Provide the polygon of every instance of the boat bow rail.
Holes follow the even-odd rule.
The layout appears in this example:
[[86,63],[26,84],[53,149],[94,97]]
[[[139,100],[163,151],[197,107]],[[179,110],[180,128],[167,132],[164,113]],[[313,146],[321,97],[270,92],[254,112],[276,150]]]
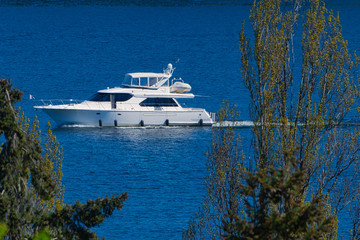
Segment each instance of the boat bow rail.
[[85,100],[69,99],[40,99],[38,100],[32,100],[32,101],[43,104],[42,105],[42,106],[57,105],[74,104],[79,104],[83,102]]
[[[87,101],[75,99],[41,99],[37,100],[31,100],[37,103],[33,105],[35,105],[34,108],[37,109],[47,108],[56,107],[63,107],[64,109],[69,107],[73,107],[76,105],[78,105],[82,107],[82,108],[86,107],[88,109],[92,109],[92,106],[89,105],[89,102]],[[105,107],[101,102],[92,102],[92,105],[94,104],[98,105],[99,109],[106,109],[106,105]]]

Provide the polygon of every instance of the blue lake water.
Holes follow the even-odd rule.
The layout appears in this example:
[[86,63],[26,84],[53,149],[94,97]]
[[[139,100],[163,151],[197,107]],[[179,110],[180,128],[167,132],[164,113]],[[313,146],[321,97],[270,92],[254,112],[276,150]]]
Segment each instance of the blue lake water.
[[[238,49],[238,36],[243,20],[248,21],[249,4],[179,6],[175,7],[109,6],[104,5],[62,6],[0,6],[0,77],[12,79],[15,86],[24,91],[23,109],[30,118],[37,114],[40,121],[41,130],[46,130],[47,115],[32,110],[32,103],[27,100],[29,93],[39,99],[85,99],[100,89],[120,85],[125,72],[160,71],[170,62],[176,66],[174,77],[181,77],[192,86],[192,92],[201,96],[185,103],[189,106],[203,107],[212,112],[216,112],[224,98],[239,106],[242,120],[248,119],[249,96],[240,79],[240,55]],[[129,197],[122,210],[117,212],[96,230],[108,239],[179,239],[191,216],[196,211],[205,192],[206,154],[211,142],[211,128],[161,128],[61,128],[53,130],[64,150],[64,160],[63,165],[66,202],[71,203],[97,197],[128,192]],[[359,10],[360,6],[356,1],[330,1],[328,7],[340,12],[344,36],[348,41],[350,50],[358,50],[360,42]],[[248,130],[242,129],[246,144],[248,137]]]

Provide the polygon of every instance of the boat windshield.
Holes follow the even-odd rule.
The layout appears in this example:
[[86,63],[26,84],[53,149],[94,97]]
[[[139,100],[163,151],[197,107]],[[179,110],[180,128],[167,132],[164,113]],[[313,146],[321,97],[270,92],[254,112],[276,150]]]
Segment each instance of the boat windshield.
[[124,80],[122,84],[125,86],[132,87],[136,87],[151,88],[155,87],[156,84],[163,79],[162,77],[154,76],[137,76],[125,75],[125,76]]
[[115,101],[118,102],[123,102],[128,100],[133,97],[133,95],[128,93],[113,93],[115,94],[111,94],[115,97]]
[[132,79],[130,75],[125,75],[124,82],[123,80],[123,85],[131,85],[131,81]]
[[101,101],[99,102],[104,101],[110,101],[110,94],[104,93],[98,93],[94,94],[91,98],[90,96],[89,101],[96,101],[98,102]]

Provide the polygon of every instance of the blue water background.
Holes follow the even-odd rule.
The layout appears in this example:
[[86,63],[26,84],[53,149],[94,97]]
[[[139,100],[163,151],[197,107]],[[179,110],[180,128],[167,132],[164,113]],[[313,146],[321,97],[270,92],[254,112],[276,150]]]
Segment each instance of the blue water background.
[[[228,99],[230,103],[238,105],[243,121],[248,119],[249,96],[241,81],[238,36],[243,20],[248,21],[250,4],[176,6],[112,6],[91,4],[83,6],[40,5],[12,6],[4,4],[0,9],[0,77],[12,79],[15,86],[25,92],[21,106],[28,116],[34,117],[37,113],[41,129],[45,132],[48,115],[31,110],[33,103],[27,99],[30,93],[38,99],[85,99],[98,90],[108,87],[120,86],[123,76],[126,72],[149,71],[162,71],[170,61],[176,68],[174,77],[181,77],[192,86],[192,92],[202,96],[185,103],[189,106],[203,107],[212,112],[216,112],[224,99]],[[122,210],[117,212],[96,230],[108,239],[179,239],[183,228],[199,206],[205,192],[206,162],[206,153],[211,143],[211,128],[177,128],[67,128],[53,129],[64,151],[63,166],[66,202],[73,203],[78,199],[82,202],[102,196],[128,192],[129,197]],[[358,50],[360,42],[359,10],[360,6],[356,1],[330,1],[328,7],[340,12],[344,36],[348,41],[350,50]],[[249,145],[250,138],[248,129],[241,129],[245,146]],[[348,231],[340,225],[339,233]],[[341,217],[347,219],[346,213]]]

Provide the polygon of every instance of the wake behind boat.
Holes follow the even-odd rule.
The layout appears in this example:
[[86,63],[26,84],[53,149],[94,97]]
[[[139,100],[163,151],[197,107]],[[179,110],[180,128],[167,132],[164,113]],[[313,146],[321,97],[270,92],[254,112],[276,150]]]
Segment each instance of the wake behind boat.
[[209,114],[205,109],[199,108],[184,108],[178,103],[177,99],[184,98],[194,98],[194,95],[190,91],[192,87],[181,79],[172,79],[170,86],[170,79],[173,73],[174,69],[172,65],[168,64],[167,68],[161,73],[142,72],[125,74],[125,77],[121,87],[108,88],[103,90],[99,90],[96,94],[89,99],[79,103],[71,101],[68,105],[63,103],[56,105],[51,101],[43,101],[44,106],[36,106],[33,108],[42,110],[46,113],[59,125],[106,126],[124,127],[129,126],[195,126],[212,125],[215,120],[215,114]]

